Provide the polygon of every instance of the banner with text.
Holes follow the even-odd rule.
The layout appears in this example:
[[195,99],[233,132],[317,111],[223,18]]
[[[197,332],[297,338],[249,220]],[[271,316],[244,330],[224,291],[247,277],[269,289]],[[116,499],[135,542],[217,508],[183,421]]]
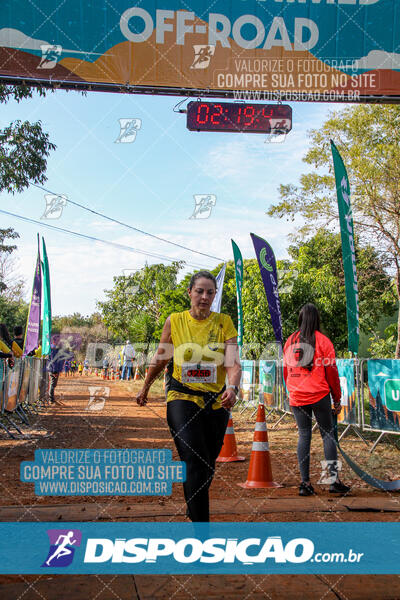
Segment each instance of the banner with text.
[[400,19],[400,4],[395,0],[272,0],[267,2],[215,0],[211,5],[205,0],[188,0],[183,4],[178,0],[142,0],[139,4],[116,0],[111,3],[106,0],[71,0],[55,5],[53,0],[41,0],[40,4],[27,0],[3,0],[0,30],[0,76],[9,80],[34,80],[69,87],[124,91],[157,88],[158,93],[189,93],[196,90],[225,94],[227,90],[237,94],[237,99],[246,99],[240,92],[252,90],[251,100],[277,100],[283,92],[292,100],[328,100],[359,100],[361,96],[400,96],[400,29],[396,25]]

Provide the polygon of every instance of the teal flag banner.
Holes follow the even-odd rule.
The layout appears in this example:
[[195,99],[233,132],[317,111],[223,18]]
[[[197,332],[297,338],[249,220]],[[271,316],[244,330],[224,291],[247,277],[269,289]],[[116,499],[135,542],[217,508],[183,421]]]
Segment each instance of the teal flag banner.
[[238,344],[240,351],[243,344],[243,319],[242,298],[243,276],[243,261],[241,252],[239,248],[235,242],[231,240],[233,252],[236,283],[237,306],[238,316]]
[[348,349],[355,354],[358,354],[359,340],[359,305],[355,250],[352,213],[350,201],[350,187],[346,169],[340,154],[332,140],[331,141],[331,147],[334,165],[335,177],[340,223],[342,246],[343,262],[345,279],[346,301],[348,329]]

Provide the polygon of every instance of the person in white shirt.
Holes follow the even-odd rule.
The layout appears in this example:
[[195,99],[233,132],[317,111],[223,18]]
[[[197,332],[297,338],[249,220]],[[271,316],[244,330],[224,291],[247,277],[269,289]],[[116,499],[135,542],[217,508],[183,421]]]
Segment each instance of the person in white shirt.
[[122,351],[123,357],[122,380],[130,379],[132,375],[133,364],[133,360],[135,356],[135,351],[133,346],[128,339]]

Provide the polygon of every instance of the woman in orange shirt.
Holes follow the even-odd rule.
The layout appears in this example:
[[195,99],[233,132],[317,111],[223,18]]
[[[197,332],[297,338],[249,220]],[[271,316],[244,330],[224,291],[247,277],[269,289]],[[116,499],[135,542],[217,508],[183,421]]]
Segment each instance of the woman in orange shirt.
[[[341,391],[333,344],[327,337],[320,332],[320,317],[317,308],[312,304],[306,304],[300,310],[298,323],[299,329],[288,338],[284,348],[284,376],[289,395],[289,401],[298,427],[299,435],[297,451],[300,472],[302,479],[299,490],[300,495],[307,496],[315,493],[309,478],[309,465],[312,428],[312,416],[313,412],[317,421],[323,441],[325,458],[328,463],[330,475],[336,478],[328,490],[332,493],[345,494],[350,491],[349,487],[340,482],[338,477],[337,450],[334,434],[332,413],[339,414],[341,410]],[[331,408],[331,394],[335,407]]]

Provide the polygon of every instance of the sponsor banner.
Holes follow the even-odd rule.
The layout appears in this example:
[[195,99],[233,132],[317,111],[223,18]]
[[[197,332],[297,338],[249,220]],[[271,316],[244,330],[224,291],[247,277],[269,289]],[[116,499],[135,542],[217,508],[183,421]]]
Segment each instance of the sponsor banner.
[[263,400],[265,406],[272,407],[277,407],[276,386],[276,374],[277,376],[276,362],[271,360],[259,360],[259,388],[260,400]]
[[238,321],[238,335],[237,340],[239,348],[239,352],[241,353],[243,342],[243,318],[242,299],[243,277],[243,260],[241,252],[239,248],[235,242],[231,240],[233,252],[234,260],[235,271],[236,291],[237,305]]
[[337,419],[339,423],[348,424],[356,424],[357,420],[357,398],[355,380],[355,365],[353,359],[336,359],[339,376],[342,395],[341,401],[342,409]]
[[368,377],[370,420],[370,426],[374,429],[392,431],[400,433],[400,360],[369,359],[368,362]]
[[159,92],[171,93],[171,88],[177,90],[205,90],[219,92],[249,90],[262,95],[251,99],[276,100],[282,92],[304,101],[300,94],[317,96],[320,100],[357,100],[362,96],[398,96],[400,88],[400,30],[395,25],[400,19],[400,6],[396,0],[270,0],[266,3],[253,0],[232,2],[217,0],[210,4],[204,0],[189,0],[183,5],[177,0],[142,0],[138,5],[121,0],[111,3],[106,0],[68,0],[55,8],[53,0],[41,0],[40,4],[26,0],[3,0],[0,36],[0,75],[6,78],[32,79],[56,83],[60,82],[62,87],[100,85],[102,89],[158,88]]
[[48,259],[44,238],[42,238],[43,254],[42,270],[43,274],[43,316],[42,339],[42,355],[50,355],[50,343],[52,323],[51,308],[51,297],[50,274]]
[[273,328],[276,341],[281,345],[283,344],[282,329],[282,322],[278,286],[278,280],[276,262],[274,253],[267,241],[250,232],[259,266],[261,276],[267,299]]
[[29,385],[31,372],[32,359],[26,358],[23,361],[21,366],[22,376],[20,374],[20,387],[18,395],[18,403],[20,404],[24,403],[27,399],[29,389]]
[[334,166],[341,234],[343,264],[345,280],[346,306],[348,329],[348,350],[357,355],[359,346],[359,308],[358,285],[355,250],[354,235],[352,211],[350,201],[350,187],[347,172],[343,160],[334,143],[331,140],[331,147]]
[[23,354],[25,356],[39,347],[39,338],[41,315],[41,303],[42,283],[41,264],[39,246],[39,236],[38,239],[38,249],[37,258],[34,277],[30,304],[26,327]]
[[18,404],[18,395],[22,363],[21,359],[15,361],[15,364],[12,370],[8,370],[8,371],[5,383],[5,403],[4,407],[6,411],[14,411]]
[[21,461],[20,472],[21,481],[35,484],[35,494],[41,496],[105,496],[172,495],[172,483],[186,481],[186,463],[172,461],[172,451],[163,449],[158,450],[140,449],[73,449],[67,450],[57,449],[35,450],[35,461]]
[[255,400],[254,391],[254,386],[255,362],[250,360],[241,360],[241,369],[242,371],[240,384],[239,389],[239,399],[248,404],[253,404]]
[[24,574],[129,574],[294,574],[298,573],[349,574],[400,574],[399,523],[196,523],[56,523],[13,523],[0,523],[0,573],[5,574],[17,573]]

